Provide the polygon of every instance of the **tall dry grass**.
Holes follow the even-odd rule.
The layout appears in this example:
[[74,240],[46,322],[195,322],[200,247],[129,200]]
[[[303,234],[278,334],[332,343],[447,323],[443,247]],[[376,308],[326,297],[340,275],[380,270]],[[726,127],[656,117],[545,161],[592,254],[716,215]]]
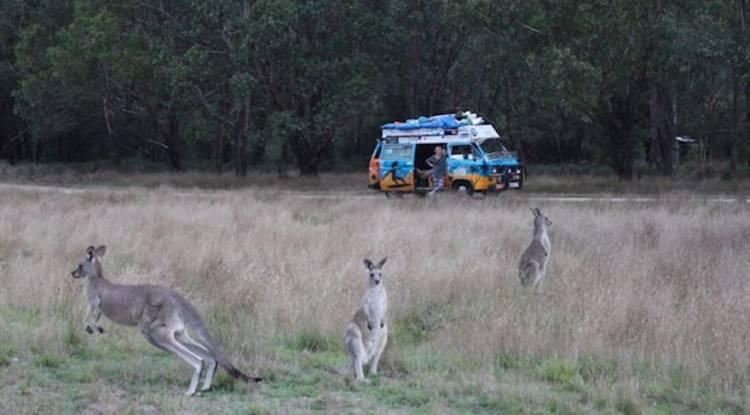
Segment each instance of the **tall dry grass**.
[[[744,205],[721,205],[685,200],[645,204],[538,205],[551,220],[552,258],[541,293],[522,289],[517,279],[516,262],[531,237],[532,215],[524,198],[501,197],[482,201],[445,197],[439,200],[307,199],[276,195],[272,190],[247,190],[195,197],[166,188],[65,194],[3,189],[0,203],[0,310],[32,310],[77,326],[83,314],[82,283],[69,275],[89,244],[106,244],[105,275],[120,283],[159,283],[178,289],[216,326],[212,329],[237,361],[251,366],[274,360],[258,347],[270,339],[308,333],[339,337],[358,302],[366,281],[361,259],[390,257],[385,269],[392,325],[418,325],[425,335],[419,347],[462,364],[483,365],[503,354],[605,359],[626,368],[638,362],[682,369],[696,382],[735,391],[747,389],[750,335],[750,214]],[[25,337],[39,349],[63,350],[65,326],[43,324]],[[0,330],[14,325],[0,316]]]

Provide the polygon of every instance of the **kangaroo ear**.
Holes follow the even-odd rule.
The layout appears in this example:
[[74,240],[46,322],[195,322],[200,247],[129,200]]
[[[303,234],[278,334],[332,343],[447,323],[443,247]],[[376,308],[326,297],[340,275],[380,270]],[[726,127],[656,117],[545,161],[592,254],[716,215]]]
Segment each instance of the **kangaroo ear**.
[[367,269],[370,270],[374,267],[374,264],[368,259],[364,259],[364,264]]
[[86,251],[88,257],[91,258],[94,256],[96,248],[95,250],[94,246],[89,246]]
[[102,257],[104,256],[106,252],[106,248],[104,245],[101,245],[95,249],[95,254],[97,257]]
[[532,213],[535,217],[538,216],[537,211],[537,209],[536,208],[532,208],[530,209]]
[[385,263],[386,263],[387,259],[387,257],[384,257],[378,264],[377,268],[382,268]]

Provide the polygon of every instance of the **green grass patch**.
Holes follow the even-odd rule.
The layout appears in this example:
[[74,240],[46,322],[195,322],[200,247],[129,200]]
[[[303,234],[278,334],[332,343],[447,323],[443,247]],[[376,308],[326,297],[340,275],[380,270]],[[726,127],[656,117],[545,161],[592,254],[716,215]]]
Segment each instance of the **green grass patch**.
[[586,388],[585,381],[579,372],[580,368],[575,361],[562,359],[546,359],[541,362],[537,370],[542,380],[562,386],[564,391],[581,393],[585,392]]
[[298,351],[319,352],[338,350],[342,349],[341,343],[335,338],[331,336],[326,336],[316,332],[303,332],[287,340],[287,345],[290,349]]
[[34,357],[33,362],[37,367],[52,369],[55,369],[59,367],[63,364],[63,360],[60,356],[44,353]]
[[397,407],[420,408],[424,407],[430,403],[433,398],[433,393],[429,385],[421,385],[411,382],[407,385],[394,384],[390,382],[383,384],[379,382],[374,384],[373,392],[377,397],[378,401],[395,408]]
[[639,405],[631,398],[622,396],[617,398],[616,402],[615,407],[619,412],[625,415],[640,415],[642,412]]
[[531,367],[532,363],[530,358],[507,353],[501,353],[495,356],[495,367],[499,370],[509,370],[525,368]]
[[564,384],[574,381],[578,375],[576,366],[574,362],[566,360],[551,359],[542,361],[539,368],[539,372],[542,379],[549,382]]
[[286,376],[278,376],[265,390],[266,394],[275,398],[284,399],[288,399],[301,397],[305,397],[309,398],[318,396],[327,383],[318,371],[314,372],[305,372],[287,373]]
[[393,324],[393,336],[395,340],[402,344],[416,344],[427,340],[430,333],[435,331],[446,321],[452,318],[455,313],[455,306],[451,304],[434,302],[423,304],[412,309],[410,313]]
[[577,370],[582,379],[587,383],[602,381],[613,381],[616,379],[618,371],[618,366],[616,362],[603,359],[598,359],[587,357],[579,358],[576,362]]
[[[500,353],[488,362],[474,361],[460,355],[445,354],[430,339],[429,333],[439,329],[441,322],[456,317],[456,309],[433,304],[409,316],[413,324],[390,342],[381,362],[379,376],[368,376],[369,384],[356,382],[351,374],[341,375],[332,370],[346,367],[348,360],[338,338],[313,332],[267,340],[259,348],[260,364],[243,365],[266,380],[257,386],[238,382],[219,368],[213,384],[213,391],[199,398],[183,397],[193,370],[177,357],[153,348],[144,341],[131,339],[132,332],[113,330],[101,335],[88,335],[67,319],[48,341],[31,348],[20,348],[36,329],[30,324],[41,317],[36,312],[22,311],[20,319],[10,318],[0,322],[0,327],[12,328],[22,335],[0,345],[0,380],[8,391],[0,396],[2,411],[10,413],[54,413],[69,414],[107,412],[124,413],[377,413],[579,414],[583,413],[608,414],[747,414],[747,397],[726,393],[707,382],[695,381],[695,374],[683,368],[666,368],[653,363],[638,363],[625,367],[609,360],[590,357],[570,359]],[[445,314],[440,318],[430,318],[427,314],[430,309]]]

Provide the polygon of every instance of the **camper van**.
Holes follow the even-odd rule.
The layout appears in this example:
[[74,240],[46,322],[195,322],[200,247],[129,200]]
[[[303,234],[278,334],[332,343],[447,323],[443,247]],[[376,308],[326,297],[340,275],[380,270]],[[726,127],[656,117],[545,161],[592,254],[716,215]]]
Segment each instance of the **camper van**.
[[434,152],[437,145],[445,150],[447,167],[444,182],[446,188],[469,193],[493,193],[511,189],[520,190],[523,186],[525,171],[516,154],[508,150],[504,141],[493,127],[472,113],[467,112],[456,115],[441,115],[410,120],[404,123],[385,124],[381,128],[381,135],[371,156],[369,167],[369,187],[385,193],[389,197],[412,193],[422,195],[432,190],[432,177],[423,177],[417,172],[430,169],[426,161]]

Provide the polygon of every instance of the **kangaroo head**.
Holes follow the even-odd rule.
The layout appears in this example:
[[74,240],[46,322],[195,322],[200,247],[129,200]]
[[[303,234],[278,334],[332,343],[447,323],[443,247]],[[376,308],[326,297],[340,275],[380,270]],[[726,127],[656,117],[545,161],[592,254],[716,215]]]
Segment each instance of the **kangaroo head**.
[[539,208],[532,208],[531,210],[534,215],[534,223],[535,227],[547,226],[551,226],[553,224],[552,223],[549,219],[549,218],[542,214]]
[[378,264],[374,264],[373,262],[368,259],[365,259],[364,262],[366,269],[368,273],[368,286],[373,287],[380,285],[382,281],[382,267],[386,262],[388,258],[383,258]]
[[87,249],[85,258],[84,259],[71,274],[73,278],[83,278],[95,276],[101,276],[102,272],[101,263],[101,257],[103,257],[106,251],[106,247],[102,245],[97,248],[91,246]]

